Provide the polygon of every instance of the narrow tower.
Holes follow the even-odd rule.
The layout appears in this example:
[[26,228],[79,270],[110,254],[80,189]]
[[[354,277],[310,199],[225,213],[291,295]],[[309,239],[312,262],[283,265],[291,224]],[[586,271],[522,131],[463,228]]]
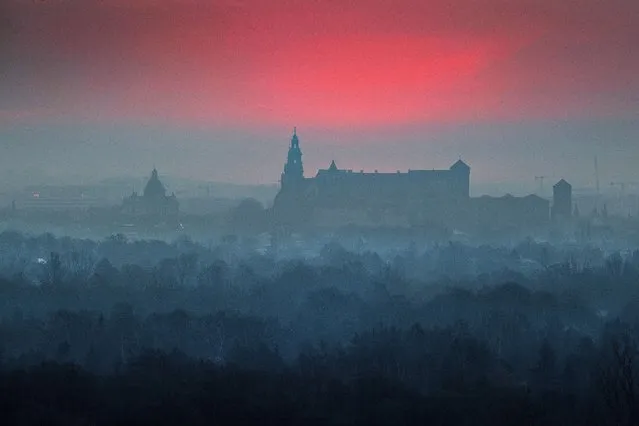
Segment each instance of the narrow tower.
[[552,217],[555,219],[562,218],[567,219],[571,218],[573,212],[572,201],[572,187],[568,182],[563,179],[553,186],[553,196]]
[[299,139],[296,133],[296,129],[295,127],[288,152],[287,162],[284,167],[284,172],[282,173],[281,180],[282,189],[286,189],[300,184],[304,178],[303,174],[302,153],[299,144]]
[[470,198],[470,176],[471,168],[460,158],[457,162],[450,167],[450,171],[452,174],[453,180],[453,184],[450,190],[454,192],[456,196],[459,196],[465,199]]

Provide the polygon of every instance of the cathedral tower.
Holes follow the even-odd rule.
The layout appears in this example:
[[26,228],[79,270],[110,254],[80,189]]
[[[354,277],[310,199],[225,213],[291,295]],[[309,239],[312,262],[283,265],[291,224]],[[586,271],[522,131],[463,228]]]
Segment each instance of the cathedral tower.
[[282,189],[296,186],[304,180],[302,158],[302,153],[299,144],[299,140],[296,131],[295,127],[288,153],[287,161],[284,167],[284,172],[282,173],[281,180]]

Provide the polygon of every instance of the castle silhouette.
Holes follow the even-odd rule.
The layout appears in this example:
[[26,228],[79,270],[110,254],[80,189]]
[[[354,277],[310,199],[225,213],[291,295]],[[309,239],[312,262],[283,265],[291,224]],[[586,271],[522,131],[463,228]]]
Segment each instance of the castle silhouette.
[[334,159],[326,169],[320,169],[314,177],[305,178],[299,137],[295,128],[290,142],[287,158],[281,177],[281,187],[274,201],[273,212],[276,222],[282,225],[324,225],[331,226],[357,223],[375,226],[422,225],[435,222],[453,227],[461,223],[477,225],[499,222],[515,226],[541,224],[549,219],[550,205],[548,201],[536,195],[517,197],[508,194],[502,197],[470,198],[470,179],[471,169],[461,158],[446,170],[411,170],[393,173],[354,171],[350,169],[340,169]]
[[[340,169],[333,159],[327,169],[319,169],[314,177],[305,177],[299,136],[294,128],[281,178],[281,187],[275,198],[271,212],[274,225],[295,228],[310,226],[329,227],[352,225],[401,227],[438,225],[454,229],[459,227],[489,231],[491,227],[525,228],[546,223],[551,217],[550,202],[536,195],[517,197],[507,194],[501,197],[484,196],[475,198],[470,197],[470,166],[460,159],[446,170],[413,170],[391,173],[355,171],[348,169]],[[125,199],[121,210],[126,216],[141,218],[176,218],[179,211],[179,204],[174,194],[167,196],[165,187],[159,180],[158,171],[154,168],[142,195],[135,193]],[[572,187],[563,179],[554,186],[552,218],[559,220],[572,217]]]

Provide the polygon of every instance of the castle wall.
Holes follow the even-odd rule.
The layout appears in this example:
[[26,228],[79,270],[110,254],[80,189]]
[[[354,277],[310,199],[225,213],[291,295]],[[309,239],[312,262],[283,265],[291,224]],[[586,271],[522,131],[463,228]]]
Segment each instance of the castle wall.
[[405,203],[424,198],[463,198],[469,196],[464,189],[467,184],[454,171],[446,170],[426,170],[410,171],[406,173],[360,173],[344,170],[336,171],[320,170],[310,184],[314,185],[320,198],[339,200],[355,203],[380,203],[384,204]]
[[344,222],[379,223],[390,220],[394,223],[416,224],[428,221],[448,222],[460,218],[460,210],[465,210],[469,198],[470,176],[470,169],[461,159],[447,170],[410,170],[404,173],[366,173],[338,169],[334,162],[326,169],[319,170],[314,178],[304,178],[298,137],[294,132],[290,145],[287,159],[281,179],[281,189],[276,197],[273,208],[275,223],[296,223],[300,225],[308,225],[311,221]]

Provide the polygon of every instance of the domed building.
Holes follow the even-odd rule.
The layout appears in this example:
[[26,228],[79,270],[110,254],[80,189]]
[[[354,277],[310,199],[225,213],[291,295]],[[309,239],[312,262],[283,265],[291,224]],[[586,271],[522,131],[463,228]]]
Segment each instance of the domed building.
[[124,200],[122,208],[122,214],[135,217],[144,217],[156,219],[165,219],[176,218],[179,212],[179,203],[174,193],[169,196],[166,195],[166,189],[160,180],[156,169],[154,168],[141,196],[136,192]]

